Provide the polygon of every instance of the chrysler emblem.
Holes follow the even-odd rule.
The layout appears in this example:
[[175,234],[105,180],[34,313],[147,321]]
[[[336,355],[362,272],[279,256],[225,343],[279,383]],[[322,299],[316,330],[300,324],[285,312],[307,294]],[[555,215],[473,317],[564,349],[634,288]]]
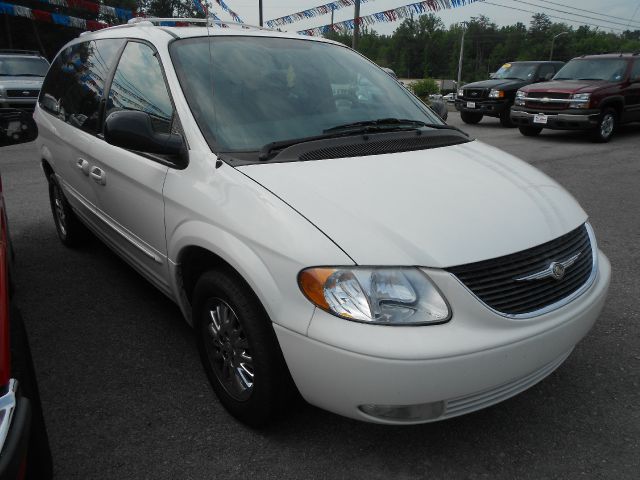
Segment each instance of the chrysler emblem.
[[575,263],[580,256],[581,252],[577,253],[577,254],[562,262],[552,262],[543,270],[521,277],[514,278],[515,281],[524,281],[539,280],[547,278],[552,278],[559,281],[565,276],[566,269]]

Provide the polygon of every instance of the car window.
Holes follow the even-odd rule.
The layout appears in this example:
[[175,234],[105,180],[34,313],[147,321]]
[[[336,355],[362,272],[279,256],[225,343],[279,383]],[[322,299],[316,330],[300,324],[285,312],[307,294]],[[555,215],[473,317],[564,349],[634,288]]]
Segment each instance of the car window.
[[633,66],[631,74],[631,81],[636,81],[640,80],[640,59],[636,59]]
[[211,147],[221,151],[256,151],[270,142],[321,135],[326,130],[344,124],[390,118],[410,119],[439,124],[443,123],[386,72],[347,48],[327,43],[305,40],[279,38],[234,36],[209,38],[203,37],[174,41],[171,46],[171,56],[181,84],[195,118]]
[[117,53],[124,43],[124,40],[99,40],[76,44],[66,48],[58,55],[45,79],[39,99],[39,103],[41,107],[71,125],[93,134],[98,133],[99,123],[99,105],[107,78],[114,62]]
[[121,110],[133,110],[142,111],[150,115],[154,129],[161,133],[170,133],[173,114],[173,108],[170,96],[164,80],[162,69],[153,49],[146,44],[138,42],[128,42],[117,67],[109,93],[107,104],[107,116],[114,111]]
[[43,77],[46,75],[49,65],[45,59],[36,57],[32,58],[20,57],[0,57],[0,76],[24,76]]
[[538,78],[545,80],[548,80],[552,78],[555,73],[555,70],[553,65],[549,64],[544,64],[540,66],[538,73]]
[[494,74],[493,78],[498,79],[509,79],[532,80],[536,69],[536,64],[518,63],[506,63]]
[[573,59],[562,68],[553,79],[560,80],[600,80],[612,82],[620,82],[624,77],[628,64],[627,60],[615,58],[602,58],[598,59]]

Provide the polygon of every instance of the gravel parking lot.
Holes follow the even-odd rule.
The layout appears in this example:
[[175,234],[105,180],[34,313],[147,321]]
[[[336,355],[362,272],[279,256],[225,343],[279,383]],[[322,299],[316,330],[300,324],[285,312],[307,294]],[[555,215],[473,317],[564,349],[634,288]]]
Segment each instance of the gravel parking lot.
[[593,144],[581,133],[544,131],[540,138],[525,138],[515,129],[503,129],[497,119],[486,119],[476,126],[464,126],[456,112],[449,112],[449,123],[461,127],[478,139],[505,150],[540,168],[567,188],[590,214],[600,245],[612,262],[613,276],[609,297],[600,320],[563,366],[543,382],[512,399],[485,410],[445,422],[401,428],[358,423],[302,404],[285,420],[265,431],[254,431],[234,421],[215,399],[199,362],[192,333],[175,306],[97,240],[81,250],[68,250],[58,242],[49,208],[46,183],[33,144],[0,148],[0,165],[16,259],[16,291],[30,337],[58,479],[166,479],[321,478],[405,479],[424,478],[505,479],[590,478],[638,479],[640,470],[640,233],[640,125],[625,126],[609,144]]

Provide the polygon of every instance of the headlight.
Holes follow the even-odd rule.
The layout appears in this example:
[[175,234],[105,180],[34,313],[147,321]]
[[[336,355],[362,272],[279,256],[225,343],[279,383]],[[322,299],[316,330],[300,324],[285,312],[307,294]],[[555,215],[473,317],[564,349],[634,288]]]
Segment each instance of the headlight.
[[505,96],[505,92],[501,90],[493,89],[491,89],[489,94],[489,98],[504,98]]
[[459,97],[464,97],[464,92],[462,88],[458,90],[457,95]]
[[514,104],[518,106],[524,106],[525,104],[525,100],[527,96],[527,93],[519,90],[516,94],[516,98]]
[[446,301],[435,286],[423,272],[416,268],[399,268],[319,267],[302,270],[298,276],[298,282],[301,290],[314,305],[338,317],[367,323],[387,325],[408,325],[442,323],[450,319],[450,311]]
[[590,93],[580,93],[576,94],[572,94],[571,101],[569,107],[570,108],[589,108]]

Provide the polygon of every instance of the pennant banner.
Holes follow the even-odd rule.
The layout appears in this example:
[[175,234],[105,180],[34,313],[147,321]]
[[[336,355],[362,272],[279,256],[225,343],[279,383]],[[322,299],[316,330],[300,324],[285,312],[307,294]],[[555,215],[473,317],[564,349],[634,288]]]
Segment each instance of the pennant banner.
[[231,16],[234,21],[240,23],[244,23],[240,17],[233,11],[229,8],[223,0],[215,0],[216,3],[225,11]]
[[26,7],[0,2],[0,14],[4,14],[8,15],[28,18],[37,21],[52,23],[64,26],[93,31],[108,27],[111,25],[93,20],[87,20],[56,13],[49,12],[33,9]]
[[95,13],[100,13],[126,21],[134,16],[133,12],[130,10],[104,5],[85,0],[38,0],[42,3],[68,8],[74,8],[89,11]]
[[[448,9],[460,7],[483,0],[426,0],[389,10],[360,17],[358,20],[359,25],[363,25],[367,26],[377,23],[388,23],[411,17],[413,15],[419,16],[427,13],[439,11],[443,9]],[[349,32],[354,30],[356,21],[353,19],[348,20],[336,23],[299,31],[297,33],[310,36],[319,36],[333,31],[341,33]]]
[[[306,19],[324,15],[343,8],[355,5],[355,0],[337,0],[329,3],[281,17],[265,21],[266,25],[270,28],[274,28]],[[361,3],[367,3],[375,0],[361,0]]]
[[203,14],[207,17],[207,5],[201,0],[193,0],[193,3],[195,8],[198,12]]

